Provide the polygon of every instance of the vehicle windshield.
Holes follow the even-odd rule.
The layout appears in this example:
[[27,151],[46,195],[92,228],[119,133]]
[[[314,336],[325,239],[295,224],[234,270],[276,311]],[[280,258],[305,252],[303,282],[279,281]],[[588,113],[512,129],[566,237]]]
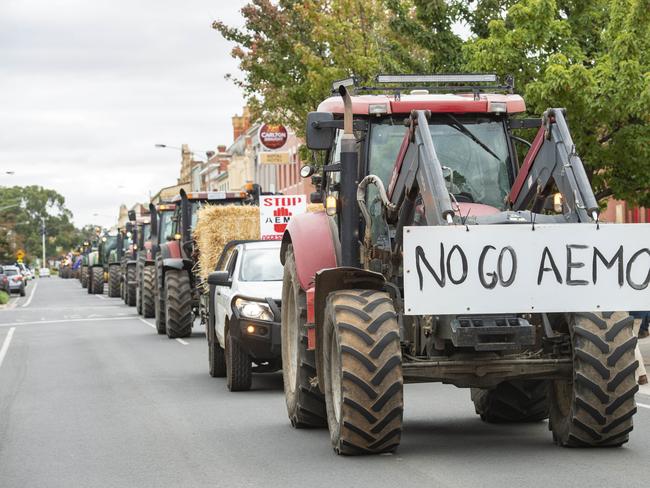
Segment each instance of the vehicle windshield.
[[[487,151],[478,143],[455,127],[453,119],[442,116],[432,118],[430,129],[436,153],[443,168],[443,172],[450,192],[460,201],[480,203],[501,209],[505,207],[505,198],[510,189],[510,180],[508,166],[510,164],[506,134],[502,122],[486,117],[456,117],[476,139],[485,144],[494,154]],[[373,124],[370,134],[369,165],[370,172],[380,177],[387,186],[406,130],[402,121],[388,119],[380,123]]]
[[151,227],[149,223],[145,223],[147,224],[143,224],[142,229],[144,241],[146,241],[150,239],[151,235]]
[[4,270],[4,274],[8,276],[18,275],[18,271],[15,269],[9,269],[5,268]]
[[102,247],[103,252],[103,256],[102,256],[105,261],[109,259],[110,253],[111,251],[116,249],[117,247],[117,236],[107,236],[107,238]]
[[243,259],[240,272],[239,280],[248,282],[267,281],[281,281],[283,278],[283,267],[280,261],[280,257],[279,248],[269,248],[267,249],[256,249],[246,250],[243,255]]
[[160,242],[162,242],[173,239],[173,232],[174,234],[172,216],[173,218],[174,212],[172,211],[163,211],[159,213],[159,238]]

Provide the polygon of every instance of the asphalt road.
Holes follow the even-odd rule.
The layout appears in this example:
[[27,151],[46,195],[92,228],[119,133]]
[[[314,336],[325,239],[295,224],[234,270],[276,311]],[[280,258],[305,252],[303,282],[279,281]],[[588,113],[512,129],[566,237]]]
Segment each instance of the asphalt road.
[[503,426],[483,424],[475,414],[467,391],[444,385],[406,385],[403,443],[395,455],[358,458],[338,458],[330,448],[327,430],[293,430],[287,420],[280,374],[256,376],[252,392],[228,393],[224,380],[208,377],[206,342],[200,327],[184,342],[157,336],[153,328],[117,299],[87,295],[77,281],[52,278],[30,283],[27,297],[15,299],[0,313],[0,488],[29,487],[284,487],[383,487],[416,486],[445,487],[564,486],[593,488],[602,486],[647,487],[650,452],[650,396],[638,394],[639,410],[630,442],[621,449],[561,449],[553,444],[545,422],[531,425]]

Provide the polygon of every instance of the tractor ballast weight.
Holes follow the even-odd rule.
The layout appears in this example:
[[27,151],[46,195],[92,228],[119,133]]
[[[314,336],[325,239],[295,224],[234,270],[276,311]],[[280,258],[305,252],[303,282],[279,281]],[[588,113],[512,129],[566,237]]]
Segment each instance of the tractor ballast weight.
[[[447,229],[465,233],[471,229],[508,231],[525,225],[543,232],[560,224],[588,225],[600,230],[598,206],[580,158],[576,154],[563,109],[548,109],[540,120],[512,118],[526,110],[522,98],[512,94],[512,82],[496,87],[479,84],[497,77],[493,75],[432,75],[425,80],[459,81],[460,85],[441,88],[460,95],[401,94],[414,87],[390,87],[387,94],[368,95],[353,100],[343,86],[334,87],[339,96],[325,101],[307,120],[307,147],[327,151],[328,162],[323,166],[321,201],[327,201],[327,213],[294,216],[283,237],[281,256],[285,269],[282,315],[283,376],[289,416],[294,426],[319,426],[327,416],[333,447],[340,454],[380,453],[394,450],[400,443],[404,382],[442,382],[471,388],[476,411],[486,421],[537,421],[549,416],[555,442],[564,446],[614,446],[626,443],[636,409],[632,321],[625,313],[588,311],[580,304],[532,309],[506,299],[498,304],[500,313],[482,314],[473,311],[472,294],[451,312],[438,312],[435,293],[416,303],[425,313],[412,313],[417,279],[411,256],[424,261],[424,253],[407,233],[440,227],[440,231],[425,234],[430,241]],[[522,164],[518,166],[512,129],[539,127]],[[444,244],[440,240],[440,269],[426,261],[431,290],[444,285]],[[467,275],[467,259],[459,247],[464,273],[447,276],[452,285],[462,284]],[[555,264],[544,269],[543,257],[539,273],[553,273],[563,283]],[[561,198],[561,209],[549,212],[548,200]],[[600,255],[604,266],[611,270],[615,261]],[[419,289],[422,294],[423,274],[418,266]],[[381,88],[361,88],[363,92],[377,93]],[[500,273],[501,288],[511,285]],[[596,362],[604,377],[590,369]],[[573,267],[570,246],[567,270]],[[481,259],[493,247],[485,246]],[[481,276],[484,289],[491,287]]]

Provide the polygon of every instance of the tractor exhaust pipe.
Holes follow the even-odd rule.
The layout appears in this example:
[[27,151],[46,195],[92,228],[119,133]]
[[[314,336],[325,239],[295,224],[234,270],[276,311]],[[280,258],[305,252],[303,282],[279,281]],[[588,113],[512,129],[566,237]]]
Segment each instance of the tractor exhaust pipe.
[[359,240],[359,208],[356,201],[356,195],[359,175],[358,162],[357,143],[353,131],[353,121],[352,100],[345,86],[340,86],[339,91],[344,103],[344,133],[341,140],[341,156],[340,212],[341,220],[340,231],[342,266],[360,267],[359,255],[360,251]]

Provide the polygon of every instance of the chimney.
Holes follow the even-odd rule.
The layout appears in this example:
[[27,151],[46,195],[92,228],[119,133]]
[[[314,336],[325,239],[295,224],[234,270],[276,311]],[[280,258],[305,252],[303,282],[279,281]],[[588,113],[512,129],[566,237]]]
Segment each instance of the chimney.
[[244,133],[250,128],[250,114],[249,110],[246,105],[243,109],[243,114],[240,116],[236,115],[232,117],[233,137],[235,141]]
[[219,145],[217,149],[218,149],[218,153],[225,153],[227,149],[228,148],[224,145]]

